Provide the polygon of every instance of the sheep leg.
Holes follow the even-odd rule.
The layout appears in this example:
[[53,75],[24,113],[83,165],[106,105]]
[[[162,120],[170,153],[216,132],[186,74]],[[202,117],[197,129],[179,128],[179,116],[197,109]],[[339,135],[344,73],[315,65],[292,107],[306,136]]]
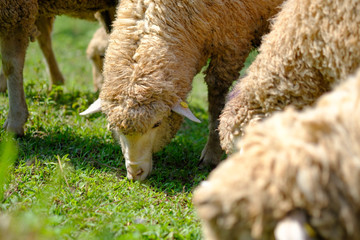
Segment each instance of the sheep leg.
[[51,36],[53,25],[54,19],[56,18],[52,17],[44,17],[40,16],[35,23],[38,29],[41,33],[37,38],[38,42],[46,61],[47,68],[50,74],[50,90],[52,87],[52,85],[63,85],[64,83],[64,78],[62,74],[59,69],[52,46]]
[[202,152],[200,160],[200,165],[212,166],[216,166],[220,162],[223,151],[220,146],[219,132],[217,131],[219,123],[219,116],[225,104],[225,98],[229,88],[230,84],[217,84],[221,82],[214,74],[208,73],[206,77],[206,81],[208,86],[208,98],[209,106],[208,110],[209,114],[209,135],[208,140]]
[[28,111],[25,99],[23,84],[23,72],[25,57],[26,50],[29,42],[27,35],[22,29],[15,29],[13,33],[9,33],[7,36],[3,36],[0,41],[1,52],[2,56],[2,65],[4,74],[7,79],[8,90],[9,100],[9,111],[7,119],[5,122],[3,127],[8,131],[12,132],[20,136],[24,134],[24,130],[23,127],[27,119],[28,115]]
[[239,49],[244,49],[240,51],[233,49],[230,55],[227,51],[223,54],[213,56],[206,72],[205,81],[208,87],[208,100],[209,106],[208,110],[209,114],[209,135],[208,140],[202,152],[200,160],[200,165],[215,166],[221,161],[221,157],[224,153],[220,145],[220,140],[218,128],[220,120],[219,119],[221,113],[225,105],[226,96],[231,85],[239,76],[239,74],[244,62],[250,51],[251,47],[245,45]]
[[0,92],[5,92],[7,88],[7,80],[4,73],[3,68],[4,67],[1,67],[0,74]]

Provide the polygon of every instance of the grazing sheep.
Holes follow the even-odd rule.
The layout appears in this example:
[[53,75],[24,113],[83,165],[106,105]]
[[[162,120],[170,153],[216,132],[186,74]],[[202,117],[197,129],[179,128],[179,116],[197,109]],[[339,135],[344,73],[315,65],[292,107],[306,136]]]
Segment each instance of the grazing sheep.
[[92,69],[93,79],[94,89],[95,91],[99,91],[104,81],[103,80],[103,74],[102,76],[104,58],[106,49],[108,45],[108,40],[109,36],[105,29],[101,27],[94,33],[93,37],[89,43],[88,47],[86,51],[87,56],[90,60],[92,64]]
[[104,81],[102,73],[103,72],[103,68],[105,52],[107,48],[109,40],[109,35],[112,29],[112,24],[115,19],[116,10],[117,9],[113,8],[105,12],[97,12],[95,15],[96,19],[100,22],[101,26],[94,34],[91,40],[88,45],[86,52],[87,56],[90,60],[92,64],[93,81],[94,89],[95,91],[99,91]]
[[342,81],[359,67],[360,57],[360,1],[356,0],[335,1],[311,0],[288,0],[283,5],[274,22],[268,35],[264,36],[259,54],[249,68],[247,76],[239,81],[233,91],[229,94],[228,101],[221,115],[219,129],[222,148],[230,153],[236,136],[242,136],[243,128],[250,122],[255,122],[291,104],[300,109],[305,105],[311,104],[322,94],[332,88],[336,81]]
[[292,106],[264,121],[247,127],[244,135],[238,145],[241,150],[232,155],[215,169],[210,175],[207,181],[203,182],[195,191],[193,201],[203,224],[206,239],[273,239],[274,231],[277,240],[309,239],[310,235],[306,230],[310,226],[313,232],[322,239],[335,240],[358,240],[360,235],[360,190],[359,186],[360,176],[360,70],[355,77],[349,79],[330,93],[323,95],[314,107],[298,112]]
[[201,155],[201,161],[207,165],[216,165],[220,160],[222,152],[217,131],[219,115],[225,103],[225,96],[231,83],[237,78],[245,60],[253,45],[259,44],[261,37],[268,29],[268,18],[277,12],[277,7],[283,0],[268,1],[240,0],[171,1],[145,0],[136,1],[122,0],[118,9],[105,59],[104,72],[105,81],[98,101],[82,114],[102,110],[107,116],[110,128],[121,143],[128,171],[128,178],[143,180],[152,170],[152,154],[168,143],[180,127],[182,120],[181,114],[198,121],[184,102],[191,89],[192,80],[211,57],[205,80],[208,86],[209,114],[209,136],[208,141]]
[[57,15],[65,14],[82,18],[86,18],[93,15],[96,12],[100,11],[105,13],[117,6],[117,0],[99,0],[81,1],[51,0],[47,1],[29,0],[4,0],[0,2],[0,46],[2,58],[2,67],[4,75],[7,79],[7,84],[9,96],[9,113],[4,125],[5,129],[19,135],[23,135],[24,131],[23,127],[28,117],[28,113],[23,86],[23,70],[26,50],[30,40],[34,41],[36,37],[38,37],[40,33],[36,23],[42,19],[50,19]]

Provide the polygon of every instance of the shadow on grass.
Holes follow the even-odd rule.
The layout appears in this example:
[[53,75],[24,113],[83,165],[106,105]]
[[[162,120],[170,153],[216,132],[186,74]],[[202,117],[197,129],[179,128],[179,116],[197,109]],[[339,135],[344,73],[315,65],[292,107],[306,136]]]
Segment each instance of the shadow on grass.
[[98,98],[98,92],[94,92],[90,91],[86,92],[80,92],[79,90],[75,90],[64,92],[64,86],[53,86],[53,89],[50,91],[36,91],[36,88],[34,84],[28,83],[25,88],[26,95],[28,99],[31,99],[32,105],[40,104],[43,105],[48,105],[56,109],[65,108],[73,110],[84,110],[92,103]]
[[[125,162],[122,155],[120,146],[112,139],[108,136],[101,137],[77,134],[71,126],[63,127],[56,126],[48,131],[32,131],[23,138],[18,139],[19,147],[19,159],[30,164],[35,161],[46,162],[57,161],[57,156],[63,157],[67,155],[75,169],[95,168],[104,171],[114,172],[119,178],[124,178],[126,174]],[[199,124],[185,120],[181,128],[171,142],[164,149],[153,156],[154,166],[152,173],[144,183],[149,185],[159,191],[166,192],[171,195],[181,192],[190,192],[203,180],[207,177],[211,169],[198,167],[201,152],[206,142],[208,133],[207,120],[207,114],[204,110],[195,108],[194,111],[198,117],[203,121]]]
[[123,160],[120,146],[112,142],[102,138],[96,137],[85,137],[74,133],[70,127],[59,131],[45,132],[33,132],[31,136],[26,135],[18,140],[20,150],[19,154],[19,158],[29,162],[30,163],[37,160],[44,161],[55,161],[57,156],[61,157],[67,155],[67,158],[71,160],[71,164],[77,169],[92,167],[106,171],[114,171],[121,175],[126,175],[125,166],[123,166]]
[[153,158],[154,164],[154,169],[148,181],[151,185],[160,191],[164,191],[170,194],[178,192],[191,192],[202,180],[206,179],[212,168],[199,168],[199,161],[202,150],[206,143],[208,135],[208,127],[207,112],[200,108],[192,107],[192,110],[201,121],[201,123],[196,123],[189,120],[184,120],[183,125],[174,138],[161,152],[155,154]]

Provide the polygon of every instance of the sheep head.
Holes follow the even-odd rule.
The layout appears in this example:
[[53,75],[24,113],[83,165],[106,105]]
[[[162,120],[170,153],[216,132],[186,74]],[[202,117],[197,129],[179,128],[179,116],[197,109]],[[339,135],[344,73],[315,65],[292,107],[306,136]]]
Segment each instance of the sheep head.
[[[184,116],[195,122],[201,122],[193,114],[185,102],[180,101],[171,108],[165,104],[157,102],[140,106],[135,106],[132,104],[127,104],[127,108],[132,108],[124,110],[122,105],[111,106],[111,112],[122,115],[113,116],[112,114],[108,114],[109,126],[114,138],[120,143],[126,164],[127,172],[127,178],[133,180],[143,180],[152,172],[152,154],[161,150],[165,145],[169,143],[180,127]],[[102,101],[98,99],[85,111],[79,115],[86,115],[104,110],[102,105]],[[107,113],[110,111],[104,111]]]

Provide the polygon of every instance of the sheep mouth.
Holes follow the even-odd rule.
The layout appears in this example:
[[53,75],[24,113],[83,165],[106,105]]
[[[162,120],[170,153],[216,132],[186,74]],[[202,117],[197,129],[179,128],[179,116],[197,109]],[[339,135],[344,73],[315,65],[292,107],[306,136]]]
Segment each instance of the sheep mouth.
[[136,174],[136,176],[141,176],[144,172],[143,168],[142,170],[141,168]]
[[143,169],[139,169],[135,174],[130,170],[128,168],[127,172],[129,175],[138,177],[142,175],[144,172],[144,170]]

